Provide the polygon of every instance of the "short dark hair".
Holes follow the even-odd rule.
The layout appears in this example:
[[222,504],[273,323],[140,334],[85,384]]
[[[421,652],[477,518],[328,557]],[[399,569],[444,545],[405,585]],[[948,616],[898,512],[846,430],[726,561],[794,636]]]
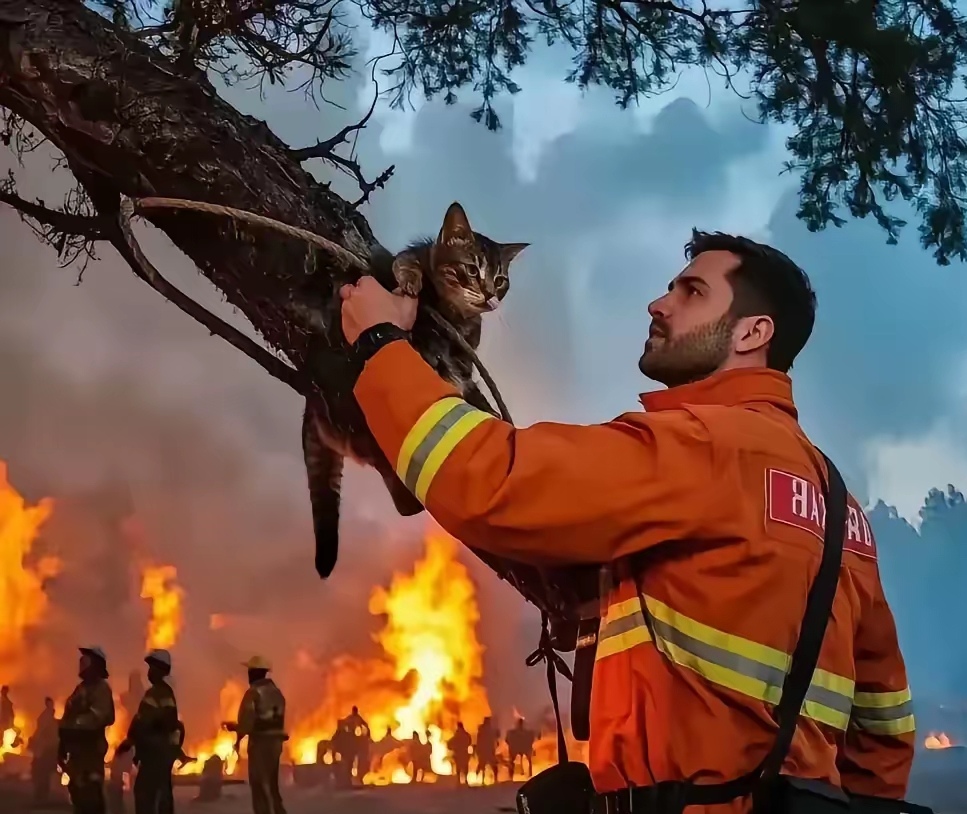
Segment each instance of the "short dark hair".
[[774,334],[767,351],[767,366],[783,373],[788,371],[810,337],[814,325],[817,302],[816,295],[805,272],[787,256],[776,249],[740,236],[734,236],[720,232],[710,233],[693,229],[691,240],[685,245],[685,256],[690,261],[707,251],[726,251],[737,256],[741,263],[728,275],[733,291],[733,301],[730,312],[736,318],[765,314],[772,318],[774,325]]

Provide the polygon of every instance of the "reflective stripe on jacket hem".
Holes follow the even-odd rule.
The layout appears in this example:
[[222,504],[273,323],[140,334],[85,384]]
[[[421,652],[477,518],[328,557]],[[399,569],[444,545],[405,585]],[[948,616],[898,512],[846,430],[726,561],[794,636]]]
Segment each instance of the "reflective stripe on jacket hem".
[[484,421],[495,417],[471,406],[460,398],[448,397],[435,403],[423,413],[407,434],[400,449],[396,466],[396,473],[408,488],[422,503],[435,476],[454,449],[473,429]]
[[[781,696],[782,683],[791,663],[791,656],[777,649],[712,628],[680,613],[654,598],[645,596],[644,601],[651,619],[650,631],[637,597],[611,605],[601,625],[596,661],[652,641],[660,652],[674,663],[698,674],[710,682],[771,705],[777,704]],[[804,716],[840,730],[847,730],[853,705],[854,683],[852,679],[817,668],[803,706]]]
[[852,722],[857,727],[873,734],[886,735],[900,735],[915,732],[915,722],[911,692],[908,687],[900,691],[882,692],[855,692]]

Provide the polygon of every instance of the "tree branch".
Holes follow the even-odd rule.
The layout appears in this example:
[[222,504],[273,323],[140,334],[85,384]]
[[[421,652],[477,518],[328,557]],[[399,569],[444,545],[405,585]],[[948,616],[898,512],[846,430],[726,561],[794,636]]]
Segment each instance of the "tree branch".
[[[307,229],[367,261],[378,242],[361,214],[289,157],[289,147],[261,121],[238,113],[201,77],[179,73],[168,58],[73,0],[0,0],[0,106],[26,120],[66,157],[75,177],[82,171],[113,196],[109,202],[96,200],[98,210],[115,218],[119,196],[179,198],[233,206]],[[227,220],[160,211],[145,213],[254,326],[262,340],[300,372],[305,364],[309,332],[292,318],[292,301],[314,306],[360,276],[330,250],[261,229],[252,229]],[[90,84],[116,87],[116,103],[85,116],[73,99],[83,99]],[[342,341],[338,325],[331,327],[333,342]]]
[[35,203],[30,202],[13,192],[0,189],[0,202],[5,204],[16,210],[24,217],[28,217],[41,224],[61,233],[82,236],[90,240],[102,240],[107,238],[106,222],[104,218],[99,216],[86,216],[50,209],[40,199]]
[[47,207],[43,200],[29,201],[17,194],[14,175],[11,170],[7,178],[0,180],[0,202],[13,208],[24,222],[42,242],[54,248],[57,253],[60,267],[65,268],[79,260],[78,284],[81,280],[90,261],[96,258],[93,245],[99,240],[105,239],[109,224],[96,214],[85,188],[79,184],[69,191],[61,208],[55,210]]
[[370,108],[360,121],[344,127],[336,134],[327,140],[318,142],[312,146],[289,151],[293,160],[300,162],[315,158],[327,161],[353,177],[360,189],[361,197],[351,204],[355,208],[366,202],[375,190],[383,188],[395,171],[395,165],[391,165],[386,169],[372,182],[366,180],[359,164],[356,160],[338,155],[335,151],[339,145],[348,142],[350,135],[364,129],[374,112],[380,94],[378,85]]
[[270,374],[301,394],[308,392],[308,384],[297,371],[255,341],[204,308],[167,281],[145,255],[132,231],[131,220],[135,210],[134,202],[123,196],[117,219],[107,238],[138,277],[184,312],[209,329],[212,335],[217,335],[252,359]]
[[327,159],[336,147],[347,141],[350,135],[365,128],[374,112],[379,96],[378,88],[370,107],[366,114],[358,122],[344,127],[335,135],[324,141],[318,141],[315,145],[304,148],[291,150],[290,154],[293,159],[300,162],[314,158],[320,158]]

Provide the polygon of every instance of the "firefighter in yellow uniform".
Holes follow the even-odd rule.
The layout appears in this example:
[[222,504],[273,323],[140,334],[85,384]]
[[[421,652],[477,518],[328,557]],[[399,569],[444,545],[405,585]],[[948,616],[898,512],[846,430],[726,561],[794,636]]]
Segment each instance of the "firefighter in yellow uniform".
[[248,737],[248,772],[254,814],[285,814],[279,786],[279,771],[283,745],[288,738],[285,732],[285,700],[280,690],[268,676],[271,667],[268,661],[256,655],[244,664],[248,671],[249,687],[241,701],[237,721],[223,724],[226,729],[236,733],[236,750],[243,738]]
[[175,694],[166,680],[171,670],[171,656],[167,650],[157,649],[152,651],[143,659],[148,666],[149,687],[145,692],[130,724],[125,739],[118,747],[118,753],[122,755],[134,747],[138,771],[134,786],[135,814],[173,814],[172,772],[174,763],[182,757],[183,728],[179,720]]
[[107,681],[108,673],[104,651],[98,646],[80,648],[79,676],[81,680],[67,700],[59,727],[58,763],[69,779],[68,790],[75,814],[105,814],[104,788],[105,760],[107,749],[106,729],[115,722],[115,712],[112,691]]
[[49,799],[51,780],[56,775],[59,735],[59,722],[56,716],[53,699],[48,697],[44,699],[44,709],[37,718],[34,733],[30,740],[28,747],[32,755],[31,766],[31,778],[33,786],[33,803],[38,807],[46,805]]

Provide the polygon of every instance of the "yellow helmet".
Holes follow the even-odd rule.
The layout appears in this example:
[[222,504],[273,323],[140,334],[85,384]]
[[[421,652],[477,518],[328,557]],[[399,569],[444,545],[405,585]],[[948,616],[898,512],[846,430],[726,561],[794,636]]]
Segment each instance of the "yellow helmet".
[[268,671],[271,670],[271,666],[268,660],[260,656],[254,656],[242,664],[249,670],[264,670]]

